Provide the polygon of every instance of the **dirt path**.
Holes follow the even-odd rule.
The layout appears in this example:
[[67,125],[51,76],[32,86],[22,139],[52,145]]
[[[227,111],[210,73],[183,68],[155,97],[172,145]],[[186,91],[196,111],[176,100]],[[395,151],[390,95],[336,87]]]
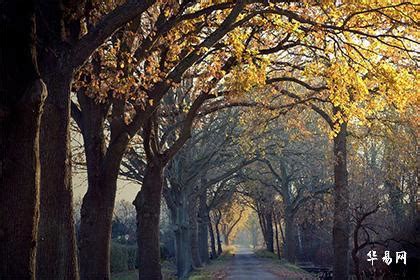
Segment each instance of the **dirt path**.
[[256,279],[260,280],[264,280],[279,279],[276,275],[264,269],[263,261],[255,256],[255,254],[249,249],[239,248],[236,253],[229,268],[228,273],[226,279],[239,280]]
[[293,270],[269,259],[259,258],[248,248],[238,248],[236,254],[226,270],[226,276],[222,279],[237,280],[254,280],[252,279],[261,280],[284,279],[314,279],[311,275],[301,272]]

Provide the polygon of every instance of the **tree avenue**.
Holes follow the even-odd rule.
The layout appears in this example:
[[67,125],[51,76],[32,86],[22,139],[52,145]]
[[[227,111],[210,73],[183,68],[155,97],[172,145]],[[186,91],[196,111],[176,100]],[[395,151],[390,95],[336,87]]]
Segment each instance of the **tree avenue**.
[[[5,1],[1,3],[1,63],[0,146],[0,279],[112,279],[117,271],[115,260],[116,251],[132,249],[132,263],[124,265],[137,270],[137,279],[168,279],[166,264],[174,262],[174,276],[186,280],[192,271],[233,250],[232,244],[259,246],[294,265],[310,262],[331,272],[333,279],[364,279],[369,268],[363,258],[370,247],[379,251],[406,251],[413,258],[403,270],[395,271],[391,268],[376,270],[374,277],[412,273],[411,261],[418,259],[418,174],[417,146],[418,124],[418,2],[385,0],[369,1],[261,1],[255,0],[81,1]],[[133,205],[124,204],[125,214],[116,215],[115,205],[126,188],[135,189],[136,195],[130,197]],[[137,218],[129,223],[121,223],[122,216],[133,217]],[[82,197],[79,208],[74,205],[74,197]],[[128,186],[121,190],[121,180],[128,180]],[[80,184],[79,170],[86,179]],[[83,194],[76,186],[83,185]]]

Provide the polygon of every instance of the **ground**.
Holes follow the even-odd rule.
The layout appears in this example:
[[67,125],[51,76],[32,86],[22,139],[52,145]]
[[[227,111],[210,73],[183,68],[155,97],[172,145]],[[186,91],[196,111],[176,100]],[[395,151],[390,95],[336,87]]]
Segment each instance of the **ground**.
[[221,260],[216,261],[196,272],[192,274],[189,280],[211,280],[215,279],[230,280],[251,280],[255,279],[260,280],[283,279],[287,280],[302,279],[314,279],[316,278],[295,266],[283,261],[274,258],[269,254],[256,254],[248,248],[240,247],[235,252],[234,256],[226,257]]
[[[229,254],[222,256],[208,265],[192,273],[188,280],[251,280],[255,279],[260,280],[282,279],[287,280],[302,280],[317,279],[297,267],[285,262],[274,258],[269,254],[256,254],[251,250],[249,248],[239,247],[234,254]],[[112,276],[112,280],[132,280],[137,279],[137,272],[131,272],[115,274]],[[165,279],[175,279],[172,277],[168,277],[169,274],[164,273]]]

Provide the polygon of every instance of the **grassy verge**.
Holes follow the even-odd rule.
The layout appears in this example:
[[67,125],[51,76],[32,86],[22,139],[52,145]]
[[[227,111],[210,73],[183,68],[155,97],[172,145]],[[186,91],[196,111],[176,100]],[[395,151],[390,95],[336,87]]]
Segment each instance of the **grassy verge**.
[[235,252],[236,248],[233,246],[228,246],[223,248],[224,250],[223,254],[216,259],[211,261],[210,264],[196,270],[191,273],[188,279],[191,280],[206,280],[219,279],[223,278],[226,274],[226,270],[227,266],[231,260],[232,256]]
[[[162,275],[164,280],[175,280],[176,278],[175,274],[176,274],[175,268],[174,264],[173,264],[168,261],[163,261],[162,264]],[[138,270],[130,270],[132,271],[128,271],[117,273],[112,273],[111,276],[111,280],[137,280],[138,278]]]
[[136,270],[132,270],[134,271],[128,271],[124,272],[116,273],[111,274],[111,279],[114,280],[134,280],[138,279],[138,271]]
[[277,255],[273,253],[263,249],[259,249],[254,252],[257,257],[264,258],[274,259],[279,260]]
[[291,271],[299,273],[303,273],[307,274],[307,272],[299,267],[295,265],[290,263],[283,259],[278,259],[278,256],[275,254],[266,250],[263,249],[255,251],[255,255],[260,258],[264,258],[272,260],[274,263],[278,264],[287,269]]

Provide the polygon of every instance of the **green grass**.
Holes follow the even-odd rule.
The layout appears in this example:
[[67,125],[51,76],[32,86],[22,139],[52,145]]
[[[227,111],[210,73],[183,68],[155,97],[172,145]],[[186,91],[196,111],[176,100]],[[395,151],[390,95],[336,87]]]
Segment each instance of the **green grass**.
[[138,271],[136,270],[132,270],[134,271],[129,271],[117,273],[112,274],[111,277],[112,280],[137,280],[138,278]]
[[[161,263],[162,275],[164,280],[175,280],[176,278],[175,273],[176,273],[175,269],[175,265],[168,261],[164,261]],[[112,273],[111,276],[111,280],[137,280],[138,278],[138,270],[131,270],[133,271],[128,271],[117,273]]]
[[255,251],[255,255],[258,257],[262,258],[266,258],[271,259],[277,263],[292,271],[297,272],[303,273],[307,273],[308,272],[295,265],[288,262],[284,259],[278,259],[278,255],[274,253],[268,251],[264,249],[260,249],[260,250]]
[[232,258],[232,254],[235,252],[236,248],[234,246],[224,247],[225,250],[217,259],[213,260],[207,265],[192,272],[189,276],[188,280],[208,280],[215,279],[215,276],[222,273],[228,263]]
[[274,259],[278,260],[278,256],[274,253],[271,252],[264,249],[259,249],[261,250],[258,250],[254,252],[257,257],[264,258]]
[[231,245],[227,246],[223,245],[223,251],[222,256],[225,255],[233,255],[236,251],[237,249],[235,245]]
[[296,272],[304,273],[308,273],[308,272],[293,264],[286,262],[284,262],[283,265],[284,266],[290,270]]
[[188,279],[191,280],[211,280],[212,278],[212,274],[210,272],[206,271],[194,271],[189,277]]

